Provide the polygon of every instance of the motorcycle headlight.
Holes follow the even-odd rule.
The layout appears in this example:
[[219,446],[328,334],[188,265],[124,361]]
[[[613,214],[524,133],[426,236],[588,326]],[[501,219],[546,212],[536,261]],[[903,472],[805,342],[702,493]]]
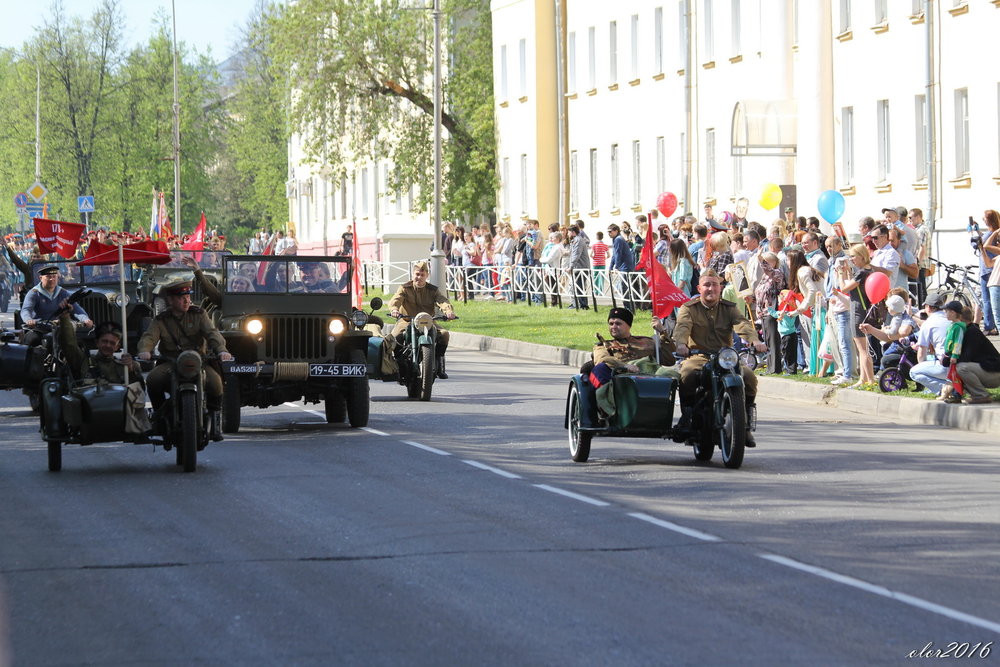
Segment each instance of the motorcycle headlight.
[[195,378],[201,370],[202,362],[201,355],[191,349],[183,352],[178,356],[176,364],[178,374],[181,378],[189,380]]
[[336,335],[343,333],[346,327],[345,323],[342,319],[336,318],[331,320],[328,327],[331,334]]
[[259,319],[254,318],[247,321],[245,327],[248,333],[255,335],[260,334],[264,327],[263,321]]
[[717,358],[719,366],[727,370],[731,370],[737,367],[739,360],[737,352],[731,348],[723,348],[719,353]]
[[432,326],[433,320],[432,316],[425,312],[419,312],[413,319],[413,323],[416,327],[420,328],[424,328]]
[[362,310],[355,310],[351,315],[351,320],[355,327],[359,329],[363,328],[367,324],[368,320],[368,316],[366,312]]

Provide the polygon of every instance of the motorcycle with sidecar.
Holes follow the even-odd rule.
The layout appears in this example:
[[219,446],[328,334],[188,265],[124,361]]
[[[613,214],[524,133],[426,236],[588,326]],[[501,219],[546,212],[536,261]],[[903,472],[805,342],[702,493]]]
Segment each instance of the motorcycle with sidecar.
[[395,348],[394,352],[399,371],[393,376],[382,376],[383,380],[396,380],[407,389],[407,398],[418,398],[422,401],[430,401],[434,382],[439,372],[436,349],[440,334],[433,322],[447,320],[444,315],[431,315],[425,312],[421,312],[414,316],[401,315],[396,319],[410,322],[403,333],[402,340]]
[[577,374],[570,379],[565,407],[564,426],[568,431],[571,459],[576,462],[585,462],[589,459],[593,437],[635,437],[668,439],[691,446],[698,461],[710,461],[716,448],[720,450],[725,468],[739,468],[742,464],[746,446],[746,430],[756,428],[755,408],[748,415],[744,399],[744,385],[737,353],[731,348],[724,348],[711,356],[699,372],[698,385],[689,425],[673,424],[674,408],[679,381],[673,377],[638,374],[616,374],[611,377],[607,391],[612,393],[615,410],[610,416],[598,407],[597,390],[591,381],[590,372]]

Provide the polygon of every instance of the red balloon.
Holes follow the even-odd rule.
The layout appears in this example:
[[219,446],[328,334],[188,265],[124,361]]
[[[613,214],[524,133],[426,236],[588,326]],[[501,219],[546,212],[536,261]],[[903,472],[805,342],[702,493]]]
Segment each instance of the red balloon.
[[890,283],[887,275],[879,272],[873,272],[865,282],[865,292],[872,303],[877,303],[882,301],[886,296],[890,289]]
[[677,198],[672,192],[662,192],[657,198],[656,207],[664,217],[668,217],[673,214],[677,207]]

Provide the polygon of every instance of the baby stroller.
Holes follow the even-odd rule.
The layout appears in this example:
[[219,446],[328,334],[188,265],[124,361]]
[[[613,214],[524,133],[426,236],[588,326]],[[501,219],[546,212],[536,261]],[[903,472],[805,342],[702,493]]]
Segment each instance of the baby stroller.
[[876,376],[877,385],[882,393],[890,393],[906,389],[910,378],[909,371],[917,362],[916,351],[910,343],[914,342],[909,338],[893,343],[887,347],[882,357],[882,368]]

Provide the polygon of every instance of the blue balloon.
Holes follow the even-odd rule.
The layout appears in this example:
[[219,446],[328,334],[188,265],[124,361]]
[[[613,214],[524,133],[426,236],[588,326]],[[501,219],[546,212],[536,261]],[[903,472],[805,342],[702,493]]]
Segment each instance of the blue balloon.
[[832,224],[840,220],[845,210],[845,200],[842,194],[835,190],[828,190],[821,193],[818,199],[817,207],[820,214],[826,222]]

